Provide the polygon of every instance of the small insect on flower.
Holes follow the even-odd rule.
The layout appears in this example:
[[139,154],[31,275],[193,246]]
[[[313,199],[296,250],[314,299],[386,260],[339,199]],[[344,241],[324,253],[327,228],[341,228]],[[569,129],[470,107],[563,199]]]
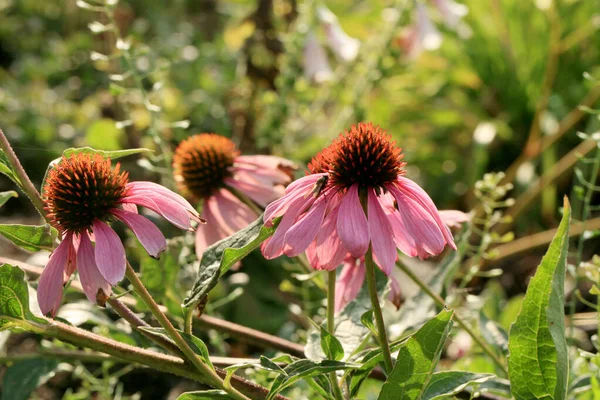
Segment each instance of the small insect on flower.
[[431,198],[414,182],[404,177],[402,151],[384,130],[370,123],[360,123],[342,134],[312,160],[309,166],[310,174],[290,184],[282,198],[271,203],[265,210],[264,223],[271,226],[275,218],[282,217],[275,234],[261,245],[263,253],[269,259],[284,254],[291,257],[298,255],[305,251],[312,266],[318,269],[333,270],[343,263],[349,254],[356,259],[363,257],[370,246],[378,266],[389,276],[397,258],[397,248],[409,256],[425,258],[441,253],[446,245],[456,249],[451,232],[445,224]]
[[128,173],[121,171],[118,163],[113,170],[110,160],[98,155],[79,153],[62,159],[49,173],[44,189],[44,200],[49,223],[59,230],[62,241],[52,254],[40,278],[37,295],[41,311],[46,315],[50,313],[54,316],[60,305],[64,284],[77,269],[86,297],[91,301],[103,305],[111,293],[111,287],[124,278],[126,263],[124,247],[118,236],[108,224],[118,219],[130,228],[150,255],[157,258],[166,247],[166,240],[158,228],[146,218],[137,213],[137,205],[151,209],[181,229],[193,230],[192,221],[205,222],[191,205],[181,196],[155,183],[149,182],[128,182]]
[[199,259],[208,246],[244,228],[258,217],[258,213],[242,201],[240,195],[262,207],[284,194],[284,186],[291,181],[293,171],[297,167],[290,161],[277,156],[255,155],[242,156],[232,141],[225,137],[212,133],[195,134],[181,142],[175,152],[173,163],[174,177],[182,194],[196,202],[203,202],[203,214],[207,221],[207,225],[196,232],[196,253]]

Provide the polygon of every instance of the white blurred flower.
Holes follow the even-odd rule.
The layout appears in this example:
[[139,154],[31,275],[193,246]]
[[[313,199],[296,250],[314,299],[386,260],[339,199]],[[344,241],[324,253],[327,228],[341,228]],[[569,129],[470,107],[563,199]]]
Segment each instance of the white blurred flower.
[[466,5],[458,3],[453,0],[433,0],[435,5],[441,14],[446,25],[451,28],[457,28],[461,22],[462,18],[468,14],[468,8]]
[[329,64],[325,50],[321,45],[313,33],[309,32],[305,43],[304,52],[304,73],[306,78],[311,81],[317,83],[321,83],[330,80],[332,76],[332,71]]
[[463,357],[469,353],[472,347],[473,342],[471,336],[464,331],[460,331],[449,344],[446,351],[448,357],[453,360],[457,360]]
[[425,6],[420,2],[416,4],[416,19],[414,23],[403,31],[401,41],[401,45],[411,59],[417,58],[423,51],[431,51],[436,50],[441,46],[442,40],[442,36],[429,17]]
[[317,16],[325,31],[328,45],[338,59],[344,62],[348,62],[352,61],[357,57],[360,47],[360,41],[347,35],[342,28],[339,23],[337,16],[324,6],[320,6],[317,10]]

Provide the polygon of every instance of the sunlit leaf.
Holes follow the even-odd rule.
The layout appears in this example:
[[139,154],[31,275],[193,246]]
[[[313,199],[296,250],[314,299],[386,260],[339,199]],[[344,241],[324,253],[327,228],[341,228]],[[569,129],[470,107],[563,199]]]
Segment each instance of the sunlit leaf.
[[484,382],[494,377],[492,374],[479,374],[463,371],[445,371],[432,374],[431,379],[421,399],[426,400],[443,399],[454,395],[462,391],[470,385],[479,384]]
[[0,234],[16,245],[28,251],[52,250],[54,242],[57,236],[57,231],[49,225],[43,225],[37,226],[14,224],[0,224]]
[[1,207],[11,198],[17,198],[18,196],[17,192],[13,191],[6,191],[4,192],[0,192],[0,207]]
[[29,291],[24,272],[18,267],[7,264],[0,265],[0,330],[12,327],[17,324],[19,320],[29,320],[45,324],[44,320],[37,317],[32,314],[29,307]]

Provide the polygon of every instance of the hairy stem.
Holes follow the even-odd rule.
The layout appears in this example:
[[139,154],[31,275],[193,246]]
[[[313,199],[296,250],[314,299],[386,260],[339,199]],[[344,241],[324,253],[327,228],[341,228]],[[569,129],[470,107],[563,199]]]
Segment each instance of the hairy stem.
[[[335,296],[336,278],[336,274],[335,270],[331,270],[333,271],[328,271],[328,280],[327,303],[327,329],[330,334],[334,335],[335,325]],[[340,389],[339,383],[335,372],[329,372],[329,378],[331,382],[333,393],[336,400],[343,400],[343,395]]]
[[[508,372],[505,365],[491,348],[475,333],[463,319],[458,316],[455,311],[453,318],[472,338],[481,348],[497,365],[507,376]],[[430,297],[441,307],[445,307],[445,301],[437,294],[430,289],[428,285],[424,282],[405,265],[401,263],[397,263],[400,269],[415,283]]]
[[234,388],[226,385],[220,377],[196,355],[167,317],[160,309],[158,305],[147,290],[129,263],[127,261],[126,270],[126,276],[134,288],[136,292],[171,338],[172,338],[188,360],[192,363],[197,370],[207,377],[211,384],[227,392],[234,400],[245,400],[249,399]]
[[39,193],[26,173],[3,131],[0,128],[0,148],[4,153],[19,181],[20,187],[30,200],[40,215],[46,220],[43,202]]

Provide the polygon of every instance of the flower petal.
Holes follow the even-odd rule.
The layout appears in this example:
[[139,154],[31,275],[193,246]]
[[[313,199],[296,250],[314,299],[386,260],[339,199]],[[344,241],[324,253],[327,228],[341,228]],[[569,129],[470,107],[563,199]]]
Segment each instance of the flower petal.
[[452,228],[456,228],[460,227],[463,222],[467,222],[470,218],[469,215],[461,211],[455,210],[440,210],[439,213],[440,216],[445,225]]
[[285,235],[285,244],[284,253],[289,257],[294,257],[304,252],[317,235],[321,228],[327,206],[327,196],[320,196],[306,213],[289,229]]
[[154,193],[146,192],[126,197],[123,201],[127,203],[131,203],[143,206],[161,215],[171,223],[181,229],[188,230],[193,230],[191,225],[189,212],[179,205],[171,201],[167,198]]
[[199,215],[195,208],[184,198],[180,195],[160,185],[153,182],[144,181],[129,182],[127,186],[130,195],[134,195],[148,191],[157,193],[177,203],[181,206],[185,208],[191,215],[195,217]]
[[366,216],[361,205],[358,193],[358,185],[355,184],[350,187],[342,200],[339,208],[339,212],[337,220],[337,228],[340,239],[353,257],[358,258],[365,254],[369,245],[369,231]]
[[225,178],[225,183],[231,187],[237,190],[261,206],[264,207],[282,195],[283,195],[283,189],[276,190],[274,187],[268,187],[252,181],[248,179],[244,179],[244,175],[238,172],[238,178]]
[[102,275],[111,285],[115,285],[124,278],[126,259],[123,245],[117,234],[108,225],[97,219],[93,222],[93,228],[96,242],[95,251],[95,259],[97,267]]
[[370,188],[368,194],[368,222],[369,232],[373,254],[379,266],[386,275],[389,275],[394,267],[397,256],[396,246],[394,242],[392,228],[384,210],[374,190]]
[[[95,258],[94,249],[88,235],[85,233],[81,235],[81,240],[77,255],[77,260],[78,268],[81,284],[88,300],[95,304],[101,299],[105,299],[111,295],[111,287],[110,283],[106,281],[98,269]],[[103,306],[105,304],[98,304]]]
[[40,309],[43,315],[51,314],[54,317],[60,305],[63,291],[63,276],[70,251],[72,247],[72,234],[67,234],[59,245],[52,253],[49,260],[40,277],[37,290],[37,296]]
[[337,279],[335,295],[335,312],[339,312],[341,310],[351,301],[356,298],[362,286],[365,279],[366,270],[363,261],[356,265],[356,259],[349,257],[346,261],[338,278]]
[[208,208],[212,211],[215,218],[220,219],[222,226],[227,228],[232,234],[244,228],[256,220],[258,216],[250,207],[245,204],[229,191],[221,188],[215,195],[208,199],[206,206]]
[[203,254],[208,247],[229,235],[222,229],[220,227],[213,216],[211,211],[205,208],[203,213],[205,218],[206,218],[207,224],[202,226],[197,229],[195,241],[195,251],[199,261],[201,259]]
[[159,229],[150,221],[146,218],[138,214],[129,212],[124,210],[114,209],[111,211],[116,217],[127,225],[134,233],[142,245],[151,257],[156,258],[166,249],[167,245],[165,238]]
[[316,251],[316,260],[318,260],[317,264],[310,263],[314,268],[319,269],[332,270],[338,267],[342,263],[348,252],[339,237],[336,228],[339,208],[334,208],[330,214],[326,216],[322,227],[319,232],[315,241]]

